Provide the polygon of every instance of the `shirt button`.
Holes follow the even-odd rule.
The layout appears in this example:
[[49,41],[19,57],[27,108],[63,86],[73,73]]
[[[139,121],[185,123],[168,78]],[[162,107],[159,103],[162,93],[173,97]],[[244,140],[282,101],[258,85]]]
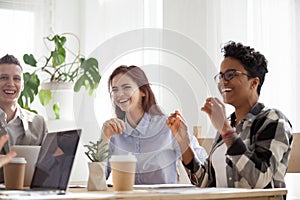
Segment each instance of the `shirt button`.
[[232,177],[227,178],[231,181],[232,179]]

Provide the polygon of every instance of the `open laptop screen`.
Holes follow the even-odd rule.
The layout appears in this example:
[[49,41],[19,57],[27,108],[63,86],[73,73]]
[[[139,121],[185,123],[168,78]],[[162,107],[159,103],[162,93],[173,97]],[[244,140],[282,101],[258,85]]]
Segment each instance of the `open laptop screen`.
[[49,189],[66,190],[67,188],[69,179],[77,149],[78,143],[80,138],[81,130],[68,130],[70,131],[65,131],[50,133],[47,134],[42,144],[39,154],[35,169],[30,187],[33,189],[39,188],[40,189]]

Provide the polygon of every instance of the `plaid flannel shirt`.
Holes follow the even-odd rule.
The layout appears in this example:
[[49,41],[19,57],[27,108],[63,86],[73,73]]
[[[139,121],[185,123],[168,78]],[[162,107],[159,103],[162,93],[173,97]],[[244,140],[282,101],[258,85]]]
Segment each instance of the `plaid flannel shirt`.
[[[263,104],[257,103],[239,124],[236,128],[236,130],[238,137],[231,147],[227,149],[226,155],[226,174],[228,187],[243,188],[280,188],[285,187],[284,177],[287,170],[288,161],[291,148],[292,136],[292,127],[289,121],[279,110],[266,108]],[[219,145],[223,143],[220,133],[218,132],[208,158],[206,160],[204,165],[201,165],[195,157],[189,164],[185,166],[190,176],[192,183],[200,187],[216,187],[214,167],[211,162],[212,154]],[[234,112],[230,118],[232,124],[236,120]]]

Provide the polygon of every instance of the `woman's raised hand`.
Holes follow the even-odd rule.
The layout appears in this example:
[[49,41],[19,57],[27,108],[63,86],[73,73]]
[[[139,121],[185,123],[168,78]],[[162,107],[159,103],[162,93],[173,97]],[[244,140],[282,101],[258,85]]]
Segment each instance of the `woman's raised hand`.
[[124,130],[126,126],[125,127],[125,122],[122,120],[117,118],[113,118],[111,119],[106,121],[103,125],[102,129],[102,133],[106,138],[108,140],[110,139],[112,135],[117,134],[121,134],[123,130]]
[[166,121],[167,126],[169,127],[173,135],[176,139],[180,146],[181,150],[182,151],[184,152],[188,147],[190,143],[190,141],[187,127],[184,119],[180,112],[177,110],[173,113],[171,113]]
[[205,103],[203,107],[202,106],[201,111],[206,112],[209,117],[213,125],[221,134],[224,132],[225,132],[232,128],[231,127],[228,122],[226,116],[225,107],[223,103],[217,98],[215,98],[209,97],[211,98],[207,98]]

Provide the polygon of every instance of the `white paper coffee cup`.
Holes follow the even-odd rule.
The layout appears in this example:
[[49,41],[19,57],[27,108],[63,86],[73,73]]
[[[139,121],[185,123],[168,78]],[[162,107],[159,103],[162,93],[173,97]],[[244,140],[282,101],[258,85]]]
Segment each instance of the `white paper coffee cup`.
[[137,160],[135,156],[131,154],[127,154],[129,155],[112,155],[110,159],[110,165],[112,173],[112,175],[113,187],[114,191],[129,191],[133,190],[133,187],[135,178],[135,174],[136,164]]

